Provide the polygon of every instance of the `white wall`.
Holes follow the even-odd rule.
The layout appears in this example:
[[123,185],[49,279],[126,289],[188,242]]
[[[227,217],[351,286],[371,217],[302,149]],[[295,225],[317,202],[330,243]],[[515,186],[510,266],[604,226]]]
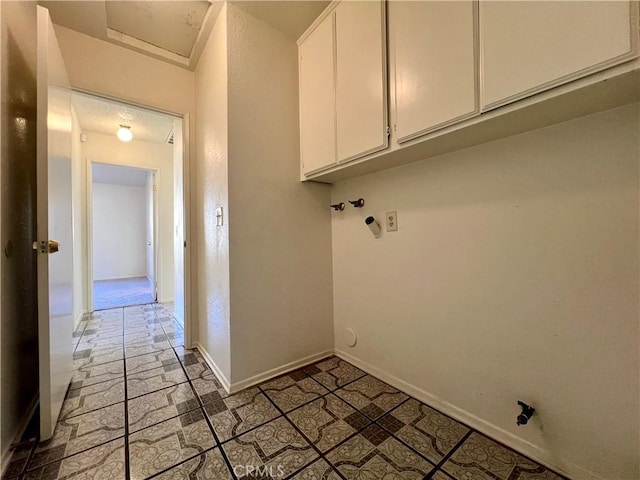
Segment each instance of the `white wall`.
[[145,277],[147,273],[146,245],[147,241],[146,229],[147,209],[146,187],[139,186],[117,185],[101,183],[92,183],[93,207],[93,277],[94,281],[135,277]]
[[228,118],[230,261],[231,299],[232,383],[242,382],[268,371],[332,349],[332,322],[331,231],[328,186],[299,182],[299,141],[297,48],[296,41],[230,3],[228,10]]
[[[511,446],[573,473],[574,478],[640,479],[638,462],[640,410],[639,373],[639,112],[636,104],[337,184],[331,196],[334,202],[363,197],[367,206],[361,211],[350,209],[333,215],[333,255],[336,349],[389,378],[401,379],[400,386]],[[397,210],[399,231],[375,240],[362,221],[369,214],[383,219],[384,212]],[[517,428],[518,398],[538,408],[531,425]],[[347,326],[356,329],[360,340],[355,348],[346,347],[342,334]]]
[[228,193],[227,120],[227,4],[222,9],[201,56],[195,72],[195,87],[197,102],[195,129],[196,141],[194,177],[195,187],[193,207],[194,225],[197,233],[195,237],[195,257],[192,261],[193,269],[197,276],[197,289],[201,292],[197,297],[196,317],[198,321],[198,328],[194,328],[196,339],[214,362],[222,376],[229,380],[231,376],[231,339],[229,309],[230,298],[229,287],[229,222],[225,221],[223,226],[216,228],[215,209],[221,205],[229,215]]
[[[109,135],[93,132],[85,132],[88,140],[82,144],[82,153],[87,162],[93,162],[129,166],[157,171],[156,177],[158,201],[158,229],[159,233],[156,248],[158,248],[158,284],[159,302],[173,301],[173,162],[171,145],[132,140],[126,143],[119,141],[115,135]],[[97,244],[94,238],[93,245],[95,250]]]

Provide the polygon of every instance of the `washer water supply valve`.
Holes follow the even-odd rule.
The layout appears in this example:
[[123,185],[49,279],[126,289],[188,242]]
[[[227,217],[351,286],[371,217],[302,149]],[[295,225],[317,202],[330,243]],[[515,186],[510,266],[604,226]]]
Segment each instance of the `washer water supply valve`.
[[342,202],[339,203],[330,205],[336,211],[343,211],[345,208],[345,204]]
[[365,219],[365,223],[369,228],[374,236],[374,238],[379,238],[381,234],[381,229],[379,224],[375,219],[373,216],[370,216]]
[[522,407],[522,412],[517,418],[517,426],[526,425],[535,412],[535,409],[521,401],[517,401],[518,405]]

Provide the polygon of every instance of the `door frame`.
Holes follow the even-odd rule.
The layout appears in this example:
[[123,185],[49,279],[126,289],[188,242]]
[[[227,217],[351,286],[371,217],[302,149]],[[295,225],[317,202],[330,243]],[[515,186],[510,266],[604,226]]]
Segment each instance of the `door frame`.
[[[182,202],[183,206],[183,223],[184,253],[183,257],[184,279],[183,289],[184,293],[184,313],[185,347],[190,348],[193,342],[194,317],[195,311],[194,294],[192,290],[192,240],[191,234],[192,230],[191,185],[191,155],[190,142],[192,125],[190,113],[178,113],[142,103],[134,102],[84,89],[72,87],[72,92],[82,93],[108,100],[173,116],[182,120],[182,172],[183,194]],[[87,309],[91,308],[93,304],[92,284],[87,291]],[[87,184],[91,183],[91,172],[90,165],[85,156],[84,160],[87,167]],[[89,240],[92,236],[92,225],[87,224],[87,249],[89,244]],[[92,252],[87,251],[87,268],[92,268]],[[87,216],[89,213],[89,200],[87,191],[84,199]],[[92,272],[87,274],[87,278],[92,277]]]
[[[156,186],[160,177],[160,173],[157,169],[147,168],[131,165],[125,165],[118,163],[111,163],[104,161],[95,161],[85,157],[85,161],[87,169],[86,182],[86,219],[87,233],[86,237],[87,259],[87,308],[89,312],[95,311],[94,306],[93,289],[94,277],[93,272],[94,268],[93,255],[94,248],[93,227],[94,222],[93,213],[93,183],[92,166],[95,164],[122,167],[134,168],[147,171],[152,175],[153,185]],[[159,237],[158,230],[159,217],[157,187],[152,191],[153,227],[152,238],[153,256],[154,284],[152,287],[152,295],[156,302],[158,297],[157,291],[158,275],[158,257],[159,253],[158,242]]]
[[158,243],[159,237],[159,203],[157,187],[158,183],[158,170],[147,170],[151,173],[152,191],[152,196],[151,205],[153,222],[151,235],[152,236],[153,266],[153,277],[152,294],[155,302],[158,302],[158,275],[159,253]]

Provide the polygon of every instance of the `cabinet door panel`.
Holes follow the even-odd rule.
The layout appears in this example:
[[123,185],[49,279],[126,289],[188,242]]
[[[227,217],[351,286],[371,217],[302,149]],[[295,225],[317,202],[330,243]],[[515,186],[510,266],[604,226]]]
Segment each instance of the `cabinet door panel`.
[[337,151],[338,161],[346,161],[387,147],[386,120],[386,56],[384,22],[384,4],[380,1],[346,1],[339,4],[336,10],[336,104],[337,130]]
[[480,5],[480,30],[483,65],[483,108],[488,109],[522,98],[603,69],[632,57],[634,48],[631,29],[631,7],[628,1],[488,1],[481,0]]
[[336,163],[335,136],[335,94],[334,71],[334,15],[329,15],[305,40],[300,46],[300,93],[301,157],[304,174],[320,170]]
[[394,58],[396,120],[395,129],[399,144],[428,132],[471,116],[478,111],[477,89],[476,30],[476,5],[474,1],[448,1],[410,2],[401,1],[389,3],[390,40]]

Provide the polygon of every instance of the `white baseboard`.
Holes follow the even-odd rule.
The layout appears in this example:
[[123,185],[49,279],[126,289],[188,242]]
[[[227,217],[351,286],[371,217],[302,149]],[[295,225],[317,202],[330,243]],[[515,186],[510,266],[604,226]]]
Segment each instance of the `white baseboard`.
[[336,349],[335,355],[351,363],[359,368],[415,398],[476,430],[551,469],[568,477],[583,480],[605,480],[605,479],[569,461],[561,459],[556,455],[531,443],[456,406],[379,368],[362,361],[346,352]]
[[174,303],[174,298],[168,298],[164,299],[159,299],[158,302],[159,303],[163,304],[168,303]]
[[195,346],[200,352],[221,383],[227,393],[234,393],[327,357],[334,354],[343,359],[353,364],[364,371],[388,383],[396,388],[425,403],[481,433],[503,444],[553,470],[568,477],[583,480],[605,480],[604,478],[570,461],[562,459],[548,450],[543,449],[440,398],[381,369],[365,362],[341,350],[326,350],[272,369],[238,382],[232,384],[221,371],[203,346],[195,341]]
[[145,273],[144,275],[129,275],[112,277],[104,278],[93,278],[93,282],[105,281],[118,280],[132,279],[145,278],[149,279],[148,278]]
[[227,393],[231,393],[230,383],[226,376],[222,372],[215,362],[204,347],[203,345],[198,342],[194,342],[193,344],[196,349],[201,353],[203,357],[218,379]]
[[320,352],[303,358],[278,367],[269,370],[241,381],[231,384],[231,388],[230,393],[234,393],[244,389],[271,379],[278,376],[315,362],[329,356],[333,355],[333,349]]
[[[18,443],[22,437],[35,413],[39,403],[39,394],[37,394],[31,402],[30,406],[15,433],[11,438],[13,438],[12,443]],[[1,473],[3,477],[7,467],[10,462],[12,451],[9,449],[10,445],[2,445],[3,450],[1,456]]]
[[227,393],[232,394],[268,380],[319,360],[327,357],[333,355],[333,350],[326,350],[269,370],[241,381],[232,384],[222,372],[205,349],[203,345],[198,342],[194,342],[194,345],[202,355],[209,366],[218,378]]

